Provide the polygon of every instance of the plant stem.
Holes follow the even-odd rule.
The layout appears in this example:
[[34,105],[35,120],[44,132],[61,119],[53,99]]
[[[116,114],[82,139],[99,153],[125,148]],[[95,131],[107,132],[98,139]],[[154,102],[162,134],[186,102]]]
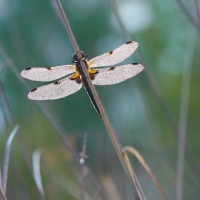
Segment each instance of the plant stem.
[[128,170],[126,165],[121,154],[122,149],[119,141],[117,138],[117,136],[112,127],[106,114],[102,104],[98,95],[92,83],[87,70],[85,64],[82,59],[82,57],[79,51],[79,49],[74,37],[68,21],[61,5],[60,0],[56,0],[58,6],[65,25],[69,36],[75,51],[76,51],[78,59],[80,59],[80,62],[82,69],[87,81],[93,96],[99,109],[100,113],[107,130],[114,147],[115,150],[119,159],[126,174],[134,191],[135,198],[137,199],[138,196],[135,190],[134,184],[133,183],[131,177],[130,171]]
[[184,167],[185,154],[186,142],[187,120],[188,114],[188,108],[190,89],[190,85],[192,68],[192,64],[195,46],[196,38],[196,32],[190,25],[189,28],[188,40],[186,46],[185,59],[182,78],[182,87],[180,105],[179,131],[178,140],[178,152],[177,159],[178,157],[177,166],[177,170],[176,191],[176,199],[178,200],[182,200],[183,198],[183,187]]

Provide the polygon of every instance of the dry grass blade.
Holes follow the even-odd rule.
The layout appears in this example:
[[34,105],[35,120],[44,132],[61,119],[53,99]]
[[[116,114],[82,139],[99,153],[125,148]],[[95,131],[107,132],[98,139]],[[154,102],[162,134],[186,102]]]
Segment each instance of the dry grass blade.
[[[17,125],[16,120],[15,118],[12,110],[3,85],[1,79],[0,81],[0,92],[2,96],[2,99],[5,105],[5,109],[7,110],[9,117],[13,127],[15,127]],[[5,59],[6,66],[10,66],[13,71],[18,78],[19,78],[19,73],[9,57],[8,57],[7,53],[6,53],[0,43],[0,55],[1,55],[3,59]],[[31,165],[29,161],[29,158],[26,152],[25,144],[24,144],[23,140],[20,135],[20,131],[19,134],[18,133],[17,138],[19,142],[22,149],[22,151],[24,155],[27,165],[28,166],[31,173],[32,173]]]
[[146,171],[150,177],[161,193],[166,200],[168,199],[167,196],[164,191],[160,185],[151,171],[149,167],[146,163],[142,156],[140,154],[135,148],[127,146],[127,147],[122,148],[124,149],[122,150],[127,151],[129,152],[135,156]]
[[138,191],[138,195],[140,199],[141,200],[146,200],[146,198],[143,193],[138,186],[137,183],[134,173],[132,168],[128,157],[125,151],[122,151],[122,156],[124,160],[124,162],[125,162],[130,174],[131,174],[132,182],[134,183],[137,193]]
[[7,178],[8,172],[9,163],[10,155],[12,141],[17,132],[19,128],[19,125],[16,125],[10,135],[6,144],[6,148],[5,153],[3,167],[3,176],[2,185],[4,193],[6,193]]
[[[14,128],[17,125],[16,120],[15,118],[9,102],[5,91],[2,83],[0,79],[0,93],[2,94],[2,98],[5,105],[5,107],[8,112],[9,117],[11,122]],[[9,66],[11,69],[15,74],[18,79],[24,83],[27,83],[25,81],[23,82],[22,78],[19,76],[19,72],[18,72],[16,67],[13,63],[11,59],[9,58],[7,54],[4,50],[2,46],[0,44],[0,52],[1,56],[5,59],[6,66]],[[23,154],[27,165],[32,176],[33,176],[32,168],[31,167],[31,163],[28,155],[26,149],[25,143],[23,142],[23,138],[19,135],[21,135],[19,130],[17,136],[17,139],[20,145],[22,153]],[[27,84],[24,84],[26,87],[27,89]]]
[[7,200],[7,199],[1,187],[0,190],[0,196],[1,200]]
[[2,182],[1,171],[1,167],[0,169],[0,196],[1,200],[6,200],[6,197],[3,191],[2,186]]
[[0,187],[2,190],[2,177],[1,166],[0,169]]
[[33,173],[35,181],[41,196],[44,200],[44,191],[41,178],[40,165],[40,160],[42,152],[41,149],[37,148],[39,149],[36,149],[33,153],[32,159]]
[[121,200],[120,195],[117,189],[115,184],[114,183],[114,182],[109,176],[105,175],[102,179],[104,187],[106,190],[109,197],[109,199],[120,200],[120,198]]
[[182,88],[181,95],[179,121],[179,127],[178,148],[178,152],[177,171],[176,190],[176,194],[177,200],[179,200],[183,199],[183,186],[184,166],[185,155],[186,141],[187,125],[188,113],[188,109],[190,93],[190,86],[192,71],[192,65],[196,43],[196,36],[197,34],[195,29],[190,27],[189,25],[188,32],[189,30],[188,36],[188,40],[186,46],[185,58],[184,63],[182,78]]

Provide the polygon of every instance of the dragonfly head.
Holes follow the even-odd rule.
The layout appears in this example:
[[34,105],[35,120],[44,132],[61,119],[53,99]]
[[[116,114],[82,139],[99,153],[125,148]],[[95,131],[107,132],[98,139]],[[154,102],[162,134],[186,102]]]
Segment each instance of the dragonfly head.
[[[76,53],[75,52],[72,56],[72,63],[76,63],[80,61],[79,60]],[[81,51],[80,52],[84,61],[88,58],[88,55]]]

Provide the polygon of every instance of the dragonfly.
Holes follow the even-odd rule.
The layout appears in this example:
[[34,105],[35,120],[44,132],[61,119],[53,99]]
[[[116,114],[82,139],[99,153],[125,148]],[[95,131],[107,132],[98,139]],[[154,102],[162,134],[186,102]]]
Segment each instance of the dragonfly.
[[[72,54],[72,65],[64,65],[45,68],[35,67],[27,68],[22,71],[21,74],[22,77],[33,81],[39,81],[44,82],[58,80],[52,83],[38,87],[30,91],[27,97],[32,100],[51,100],[63,98],[72,94],[80,90],[83,85],[94,107],[100,116],[100,112],[82,69],[81,65],[76,53]],[[96,57],[88,61],[88,55],[80,50],[80,52],[88,73],[91,80],[94,85],[111,85],[119,83],[128,79],[136,75],[141,72],[144,68],[141,64],[133,63],[116,66],[115,65],[121,62],[130,56],[138,47],[138,43],[134,41],[129,41],[120,46],[113,50]]]

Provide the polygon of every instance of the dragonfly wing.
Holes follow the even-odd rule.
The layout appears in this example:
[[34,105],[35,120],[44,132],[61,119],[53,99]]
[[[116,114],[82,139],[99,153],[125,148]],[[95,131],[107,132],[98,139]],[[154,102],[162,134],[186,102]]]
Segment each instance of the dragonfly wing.
[[67,96],[76,92],[82,87],[82,83],[77,83],[76,80],[71,80],[70,77],[66,77],[66,78],[60,80],[56,82],[39,87],[32,90],[31,91],[28,95],[28,98],[34,100],[50,100],[62,98]]
[[105,53],[101,55],[90,60],[89,63],[90,68],[94,68],[103,66],[107,66],[114,65],[121,62],[127,58],[137,49],[138,45],[138,43],[133,41],[130,41],[107,53]]
[[37,67],[29,68],[24,69],[21,73],[21,76],[28,79],[35,81],[41,81],[43,82],[55,80],[59,78],[63,77],[74,72],[75,72],[75,66],[71,65],[61,65],[63,66],[58,66],[47,68],[41,68]]
[[119,83],[128,79],[134,76],[135,76],[143,70],[144,68],[141,64],[133,63],[132,64],[128,64],[115,67],[107,68],[102,68],[97,70],[99,71],[95,76],[93,81],[93,84],[98,85],[110,85]]

